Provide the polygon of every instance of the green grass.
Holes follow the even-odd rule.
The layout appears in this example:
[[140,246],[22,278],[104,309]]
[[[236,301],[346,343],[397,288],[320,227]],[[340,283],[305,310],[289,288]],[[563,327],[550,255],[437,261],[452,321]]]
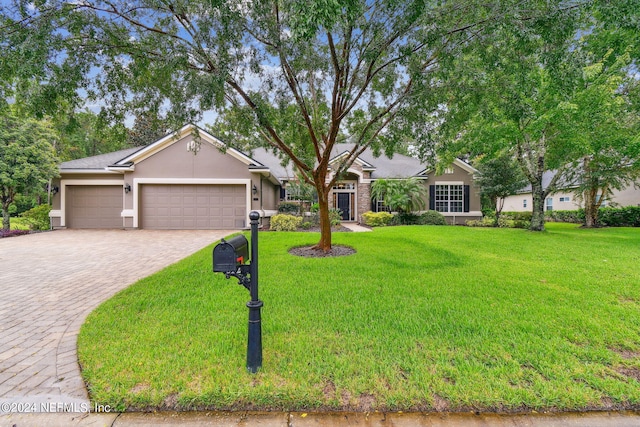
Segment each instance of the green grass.
[[232,279],[211,272],[212,246],[133,285],[99,307],[85,322],[79,337],[79,357],[93,401],[121,409],[180,408],[319,410],[323,409],[380,410],[467,410],[496,411],[636,408],[640,407],[640,229],[580,229],[568,224],[549,224],[547,233],[535,233],[523,230],[425,226],[382,228],[370,233],[334,233],[334,244],[350,245],[359,251],[353,255],[339,258],[305,259],[287,254],[290,247],[317,242],[316,233],[260,233],[260,295],[262,300],[264,363],[258,375],[247,374],[245,366],[249,293]]

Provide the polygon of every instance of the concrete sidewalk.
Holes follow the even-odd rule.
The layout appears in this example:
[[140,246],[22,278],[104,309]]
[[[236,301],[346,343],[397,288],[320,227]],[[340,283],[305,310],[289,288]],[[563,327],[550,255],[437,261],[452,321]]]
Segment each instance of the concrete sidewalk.
[[86,427],[133,427],[178,426],[199,427],[203,426],[222,427],[244,426],[277,427],[312,427],[345,426],[376,427],[546,427],[640,427],[640,414],[633,412],[603,412],[507,415],[492,414],[402,413],[304,413],[268,412],[161,412],[152,413],[99,414],[95,413],[79,414],[12,414],[0,416],[0,427],[23,427],[38,426],[61,427],[73,426]]

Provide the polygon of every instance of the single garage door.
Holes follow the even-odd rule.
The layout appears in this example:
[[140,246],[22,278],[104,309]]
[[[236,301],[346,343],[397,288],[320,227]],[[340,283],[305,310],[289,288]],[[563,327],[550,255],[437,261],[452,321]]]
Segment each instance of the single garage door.
[[66,186],[66,226],[70,228],[123,228],[123,221],[121,215],[123,203],[123,186],[105,186],[98,185],[94,186]]
[[246,207],[246,187],[242,185],[208,185],[200,184],[196,185],[170,184],[146,184],[141,186],[140,205],[140,211],[141,227],[148,229],[236,229],[245,227]]

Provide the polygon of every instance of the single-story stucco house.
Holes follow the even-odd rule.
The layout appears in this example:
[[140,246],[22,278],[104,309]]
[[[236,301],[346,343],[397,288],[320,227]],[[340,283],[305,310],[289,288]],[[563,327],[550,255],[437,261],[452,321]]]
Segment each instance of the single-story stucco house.
[[[561,210],[576,210],[583,207],[583,201],[576,197],[575,190],[576,186],[566,185],[546,197],[544,207],[544,211]],[[640,206],[640,182],[627,187],[621,190],[613,190],[612,194],[603,201],[602,207],[614,205],[619,207],[630,206]],[[503,211],[508,212],[531,212],[533,200],[532,195],[531,184],[518,191],[515,195],[508,196],[504,200]],[[555,175],[555,171],[548,171],[543,174],[542,181],[543,188],[547,188],[549,184]]]
[[[276,213],[280,202],[287,199],[287,184],[294,179],[293,169],[282,166],[280,158],[265,149],[255,149],[250,156],[228,146],[212,135],[192,125],[187,126],[144,147],[136,147],[101,155],[64,162],[60,166],[60,177],[52,183],[55,194],[52,200],[51,220],[53,228],[238,229],[249,227],[248,213],[253,210],[259,211],[265,223]],[[332,197],[334,207],[342,209],[344,221],[360,222],[363,212],[379,209],[380,203],[372,203],[370,188],[375,179],[418,177],[430,188],[429,207],[442,212],[452,224],[481,217],[479,195],[473,184],[475,169],[458,159],[440,177],[426,169],[417,159],[400,155],[375,157],[368,149],[355,161],[341,181],[334,186]],[[332,164],[338,161],[348,152],[349,144],[337,144]],[[194,137],[194,130],[199,134],[199,140]]]

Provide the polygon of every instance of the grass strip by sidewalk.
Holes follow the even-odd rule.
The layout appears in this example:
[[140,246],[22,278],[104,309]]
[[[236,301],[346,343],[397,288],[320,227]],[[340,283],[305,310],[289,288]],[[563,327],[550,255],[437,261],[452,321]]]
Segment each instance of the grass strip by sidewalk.
[[272,409],[295,410],[327,409],[370,410],[563,410],[640,407],[640,229],[585,230],[564,224],[549,224],[545,234],[521,230],[417,226],[382,228],[369,233],[334,233],[334,244],[352,245],[358,252],[348,257],[307,259],[288,255],[288,248],[317,242],[316,233],[260,233],[260,296],[263,301],[263,369],[256,375],[247,374],[245,364],[249,294],[233,280],[211,272],[212,246],[133,285],[99,307],[84,323],[78,340],[80,364],[93,401],[120,409]]

